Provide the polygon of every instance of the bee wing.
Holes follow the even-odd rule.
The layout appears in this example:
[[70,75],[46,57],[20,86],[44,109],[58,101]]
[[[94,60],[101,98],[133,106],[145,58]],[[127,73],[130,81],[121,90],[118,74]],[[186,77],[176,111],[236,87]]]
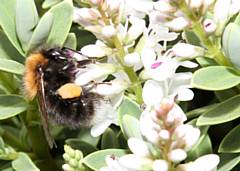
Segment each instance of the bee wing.
[[38,71],[39,75],[40,79],[39,77],[38,92],[38,98],[40,109],[41,112],[40,112],[43,128],[46,138],[47,141],[51,149],[54,145],[56,148],[56,144],[52,136],[51,136],[48,124],[48,117],[46,104],[45,93],[44,86],[44,82],[43,78],[44,74],[41,67],[39,67]]

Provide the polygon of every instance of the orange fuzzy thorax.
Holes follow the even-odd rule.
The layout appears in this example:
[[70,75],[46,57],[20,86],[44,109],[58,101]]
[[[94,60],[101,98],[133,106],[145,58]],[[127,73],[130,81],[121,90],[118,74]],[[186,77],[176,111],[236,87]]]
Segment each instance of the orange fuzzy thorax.
[[27,98],[32,100],[36,95],[38,90],[38,81],[39,77],[37,71],[37,67],[45,65],[48,61],[42,54],[38,53],[30,55],[26,60],[25,65],[25,71],[23,79],[24,83],[25,94]]

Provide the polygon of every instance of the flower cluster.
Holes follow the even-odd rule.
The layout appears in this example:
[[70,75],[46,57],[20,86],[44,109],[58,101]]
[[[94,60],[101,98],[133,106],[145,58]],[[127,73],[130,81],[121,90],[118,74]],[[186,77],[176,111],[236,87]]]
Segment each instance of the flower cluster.
[[[192,72],[177,72],[177,68],[194,68],[198,65],[190,60],[205,54],[204,48],[177,41],[179,34],[170,30],[180,30],[190,25],[190,20],[182,10],[186,7],[194,10],[195,14],[204,14],[213,2],[201,0],[195,1],[171,1],[167,0],[154,2],[152,1],[142,1],[87,0],[88,8],[75,8],[74,21],[95,35],[97,39],[96,43],[82,47],[81,53],[89,58],[93,57],[99,59],[96,63],[90,64],[82,71],[77,74],[76,84],[83,85],[93,81],[97,83],[93,91],[108,98],[112,103],[112,107],[116,111],[123,98],[124,94],[130,96],[140,105],[144,106],[140,119],[140,130],[142,135],[142,139],[132,137],[128,139],[128,145],[133,154],[129,154],[118,158],[114,155],[106,157],[106,162],[108,166],[101,168],[101,171],[125,171],[143,170],[166,171],[175,169],[178,170],[190,170],[194,168],[199,171],[209,171],[215,169],[219,161],[218,156],[212,155],[203,156],[190,163],[181,164],[187,157],[187,153],[198,140],[200,135],[199,129],[184,123],[187,119],[185,114],[177,103],[179,101],[187,101],[192,99],[194,95],[191,89],[190,83],[192,76]],[[101,123],[93,126],[91,133],[95,136],[100,135],[111,123],[118,124],[117,116],[117,112],[111,112]],[[212,166],[200,166],[209,159],[213,161]],[[174,40],[176,44],[169,45]],[[147,16],[148,22],[144,21]],[[112,79],[108,79],[110,74]]]
[[64,149],[65,153],[63,155],[64,161],[65,159],[66,165],[65,163],[62,167],[64,171],[80,171],[84,170],[84,166],[82,165],[82,161],[81,161],[83,157],[83,155],[81,151],[72,149],[70,146],[66,145],[65,144]]

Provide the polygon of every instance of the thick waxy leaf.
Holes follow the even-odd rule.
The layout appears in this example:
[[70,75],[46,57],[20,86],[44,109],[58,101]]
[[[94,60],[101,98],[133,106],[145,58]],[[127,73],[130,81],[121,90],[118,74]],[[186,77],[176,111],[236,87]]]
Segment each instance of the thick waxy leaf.
[[12,167],[17,171],[40,171],[40,169],[38,169],[28,156],[29,155],[27,155],[24,153],[19,153],[19,155],[17,159],[12,162]]
[[235,86],[239,84],[240,82],[240,77],[233,68],[222,66],[211,66],[209,67],[203,68],[196,71],[193,76],[192,81],[191,83],[193,87],[206,90],[213,90],[215,91],[227,89]]
[[6,119],[14,116],[18,114],[19,114],[27,109],[27,104],[25,100],[20,96],[12,95],[0,95],[0,120]]
[[111,128],[108,128],[104,133],[102,136],[101,143],[101,149],[116,148],[118,148],[117,136]]
[[197,123],[198,126],[209,125],[213,125],[227,122],[235,119],[239,117],[240,117],[240,95],[237,95],[221,103],[207,112],[203,113],[203,115],[198,118]]
[[15,16],[16,12],[15,11],[16,4],[16,0],[1,0],[0,11],[0,24],[5,33],[10,41],[19,52],[24,56],[24,53],[18,40],[17,34],[16,33]]
[[107,155],[113,155],[117,157],[120,157],[127,154],[127,152],[126,150],[118,149],[106,149],[108,150],[103,150],[92,153],[87,156],[83,159],[83,163],[87,165],[90,168],[95,171],[99,171],[101,167],[102,167],[106,166],[105,159]]
[[127,138],[133,137],[137,138],[142,139],[142,137],[140,129],[140,125],[139,120],[134,117],[130,115],[125,115],[123,118],[122,123],[120,123],[121,125],[122,130],[124,134]]
[[240,68],[240,26],[235,23],[230,23],[225,29],[223,35],[223,47],[227,56],[234,65],[235,66],[238,68]]
[[11,73],[16,74],[22,75],[24,71],[24,65],[22,65],[22,64],[12,60],[4,59],[0,59],[0,70],[3,71]]
[[52,46],[62,46],[64,43],[67,37],[72,23],[73,9],[73,5],[71,0],[66,0],[62,2],[51,8],[49,12],[51,12],[53,15],[53,24],[49,35],[47,41],[47,45],[51,47]]
[[48,8],[64,0],[45,0],[42,5],[43,8]]
[[132,116],[138,119],[140,118],[141,113],[141,109],[140,109],[138,104],[129,98],[128,97],[124,97],[124,99],[120,106],[119,105],[119,109],[118,114],[120,123],[121,121],[123,117],[123,116],[127,114]]
[[12,59],[21,63],[23,63],[25,59],[16,49],[11,43],[7,37],[6,34],[4,34],[1,30],[0,32],[0,59]]
[[28,54],[28,52],[33,50],[39,46],[45,43],[48,37],[52,27],[53,22],[53,18],[54,18],[52,13],[50,12],[46,12],[42,17],[34,31],[32,36],[28,45],[27,52]]
[[77,47],[77,39],[75,33],[69,33],[66,40],[64,44],[64,47],[67,47],[75,50]]
[[231,169],[233,169],[240,161],[240,155],[239,153],[235,154],[231,153],[224,153],[226,154],[222,153],[224,154],[220,154],[220,161],[221,161],[218,166],[218,171],[231,171]]
[[237,126],[230,131],[224,138],[221,143],[219,148],[219,152],[236,153],[240,153],[240,125]]
[[18,37],[21,43],[23,49],[26,50],[27,47],[32,35],[34,29],[37,24],[39,19],[37,10],[35,4],[34,0],[17,0],[16,3],[16,29]]

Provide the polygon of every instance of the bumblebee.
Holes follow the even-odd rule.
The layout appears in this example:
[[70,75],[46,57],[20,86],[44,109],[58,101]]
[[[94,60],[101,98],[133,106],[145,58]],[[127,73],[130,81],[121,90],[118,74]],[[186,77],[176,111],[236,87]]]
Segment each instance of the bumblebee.
[[53,48],[46,50],[42,50],[27,57],[25,64],[25,73],[23,78],[24,84],[25,94],[28,99],[38,98],[39,105],[44,131],[50,147],[52,148],[54,144],[54,141],[49,132],[48,119],[49,119],[58,124],[65,125],[72,128],[87,127],[93,124],[96,111],[103,102],[104,101],[103,97],[91,91],[93,85],[82,86],[76,85],[74,82],[77,73],[79,69],[83,69],[89,64],[93,62],[92,60],[88,59],[78,60],[72,55],[78,53],[71,49],[65,48]]

